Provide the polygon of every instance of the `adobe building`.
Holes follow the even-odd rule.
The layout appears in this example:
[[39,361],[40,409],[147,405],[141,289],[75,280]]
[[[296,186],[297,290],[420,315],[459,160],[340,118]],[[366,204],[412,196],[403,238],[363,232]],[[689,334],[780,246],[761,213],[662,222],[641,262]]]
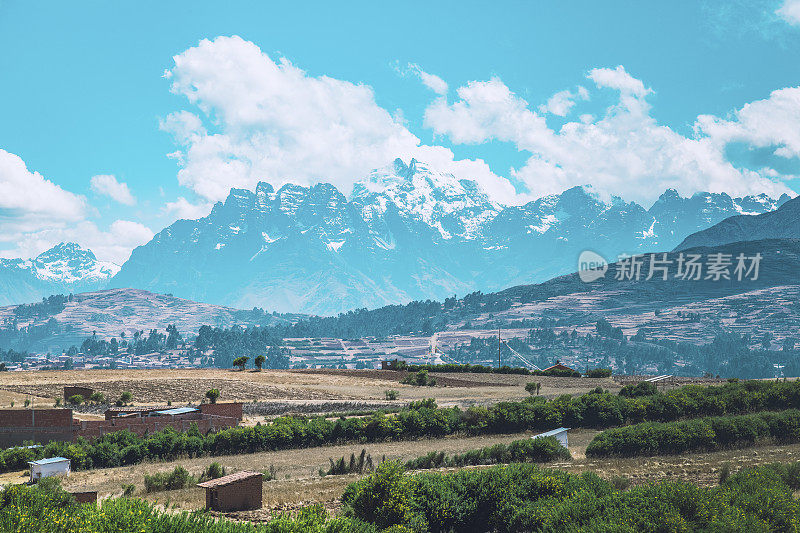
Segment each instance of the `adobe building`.
[[206,415],[228,417],[234,418],[240,421],[243,419],[243,404],[240,402],[226,402],[222,403],[206,403],[200,404],[200,410],[202,414]]
[[253,509],[258,509],[262,507],[262,496],[263,476],[261,472],[243,471],[197,484],[197,486],[206,489],[206,509],[226,512]]
[[27,441],[43,443],[54,441],[68,441],[73,440],[74,426],[72,409],[62,409],[58,408],[48,409],[33,408],[35,409],[0,409],[0,448],[5,448],[22,445]]
[[88,400],[95,391],[90,387],[74,385],[75,386],[64,386],[63,391],[63,399],[65,404],[68,403],[69,398],[75,395],[79,395],[83,397],[84,400]]

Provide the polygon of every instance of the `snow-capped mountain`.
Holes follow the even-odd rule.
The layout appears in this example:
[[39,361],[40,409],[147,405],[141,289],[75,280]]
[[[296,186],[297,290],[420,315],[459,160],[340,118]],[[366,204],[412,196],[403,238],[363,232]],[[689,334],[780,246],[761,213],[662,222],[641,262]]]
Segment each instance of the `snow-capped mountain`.
[[12,304],[35,301],[52,294],[95,290],[104,287],[113,276],[120,270],[120,266],[110,262],[99,261],[91,250],[87,250],[74,243],[61,243],[31,259],[0,259],[0,305]]
[[649,209],[615,197],[605,201],[589,187],[577,187],[518,206],[498,206],[474,181],[459,179],[414,160],[407,164],[399,159],[387,167],[376,170],[355,185],[349,199],[329,183],[310,187],[288,184],[276,191],[269,183],[259,183],[254,191],[233,188],[225,202],[217,204],[208,216],[198,220],[179,220],[156,235],[149,243],[136,249],[109,286],[140,288],[196,300],[241,308],[262,307],[270,310],[330,314],[357,308],[403,303],[413,299],[443,298],[476,290],[492,291],[518,284],[542,281],[574,270],[579,252],[590,248],[613,260],[618,254],[671,250],[686,236],[742,212],[769,212],[788,199],[773,200],[765,196],[736,198],[723,194],[700,193],[685,199],[670,189]]

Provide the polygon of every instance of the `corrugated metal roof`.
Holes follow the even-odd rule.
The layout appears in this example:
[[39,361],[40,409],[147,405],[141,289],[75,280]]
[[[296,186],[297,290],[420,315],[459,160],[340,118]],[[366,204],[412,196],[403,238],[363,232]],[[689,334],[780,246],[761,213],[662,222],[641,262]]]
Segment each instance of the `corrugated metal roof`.
[[558,434],[569,430],[571,428],[561,427],[550,431],[535,435],[533,438],[542,437],[554,436]]
[[189,413],[198,411],[198,409],[189,407],[181,407],[177,408],[168,409],[164,410],[154,411],[155,414],[166,415],[176,415]]
[[27,464],[31,465],[43,465],[64,462],[70,462],[70,459],[65,458],[61,457],[52,457],[54,458],[40,459],[42,460],[32,461]]
[[197,484],[198,487],[205,488],[212,488],[226,485],[243,480],[258,476],[259,477],[263,476],[262,472],[246,471],[239,472]]

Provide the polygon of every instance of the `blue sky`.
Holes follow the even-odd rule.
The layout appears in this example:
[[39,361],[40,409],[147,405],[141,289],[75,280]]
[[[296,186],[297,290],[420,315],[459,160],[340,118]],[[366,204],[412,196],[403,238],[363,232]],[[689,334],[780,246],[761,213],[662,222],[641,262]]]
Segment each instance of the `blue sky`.
[[202,216],[231,186],[252,187],[259,178],[273,183],[330,181],[347,192],[353,182],[394,157],[418,157],[456,175],[476,179],[501,203],[518,203],[582,183],[648,205],[668,186],[688,195],[698,190],[727,191],[735,195],[798,190],[800,170],[800,2],[497,2],[491,8],[480,2],[340,3],[192,2],[41,2],[0,0],[0,225],[0,255],[29,257],[62,240],[75,240],[106,259],[124,261],[131,249],[177,218]]

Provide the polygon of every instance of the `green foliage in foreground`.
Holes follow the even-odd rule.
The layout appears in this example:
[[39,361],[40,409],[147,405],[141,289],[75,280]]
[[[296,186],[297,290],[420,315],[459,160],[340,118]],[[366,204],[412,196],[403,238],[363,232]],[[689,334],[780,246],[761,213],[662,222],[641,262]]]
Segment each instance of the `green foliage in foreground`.
[[514,402],[501,402],[490,407],[438,408],[434,401],[420,401],[392,416],[380,411],[366,417],[330,419],[287,416],[253,427],[235,427],[204,435],[195,428],[182,434],[170,428],[142,437],[124,431],[107,434],[92,441],[52,442],[38,449],[13,448],[0,452],[0,472],[25,469],[28,461],[48,457],[61,456],[72,459],[72,469],[125,466],[148,460],[172,460],[179,457],[213,456],[320,446],[337,443],[362,443],[444,436],[457,433],[472,434],[512,433],[528,430],[548,430],[559,426],[572,427],[607,428],[646,421],[668,422],[692,417],[732,415],[800,408],[800,382],[746,381],[714,386],[687,386],[663,393],[631,398],[611,394],[599,388],[578,397],[562,396],[552,400],[537,396]]
[[800,502],[792,495],[800,486],[800,464],[769,465],[732,474],[719,487],[703,488],[688,483],[668,481],[621,490],[590,472],[578,475],[521,464],[455,472],[407,475],[397,462],[383,463],[375,473],[349,486],[343,496],[344,508],[339,518],[330,518],[320,506],[303,508],[294,516],[280,515],[265,523],[255,524],[218,519],[202,513],[167,513],[142,500],[123,498],[106,499],[100,506],[78,504],[54,483],[42,483],[40,487],[12,486],[0,491],[0,531],[23,533],[255,533],[414,533],[547,532],[647,532],[720,531],[757,533],[796,531],[800,510]]
[[590,472],[579,476],[555,470],[545,470],[529,464],[513,465],[477,470],[463,470],[453,473],[426,473],[408,476],[397,463],[383,463],[376,473],[349,486],[343,497],[345,515],[384,527],[403,525],[411,531],[425,531],[433,533],[545,531],[550,532],[618,532],[747,531],[751,533],[774,531],[795,531],[800,512],[800,502],[793,497],[792,491],[800,487],[800,463],[787,466],[775,465],[744,471],[731,476],[719,487],[705,488],[682,482],[664,482],[640,486],[622,491]]
[[486,465],[506,463],[545,462],[571,459],[571,453],[559,443],[555,437],[547,437],[535,439],[530,438],[513,441],[507,445],[501,443],[449,456],[442,452],[433,452],[409,461],[405,464],[405,468],[414,470],[447,467],[457,467],[471,465]]
[[793,409],[781,412],[767,412],[749,415],[722,417],[712,417],[665,423],[643,423],[607,430],[596,436],[588,446],[586,452],[588,456],[622,456],[676,454],[701,450],[714,450],[751,445],[759,441],[771,440],[786,443],[800,442],[800,410]]

